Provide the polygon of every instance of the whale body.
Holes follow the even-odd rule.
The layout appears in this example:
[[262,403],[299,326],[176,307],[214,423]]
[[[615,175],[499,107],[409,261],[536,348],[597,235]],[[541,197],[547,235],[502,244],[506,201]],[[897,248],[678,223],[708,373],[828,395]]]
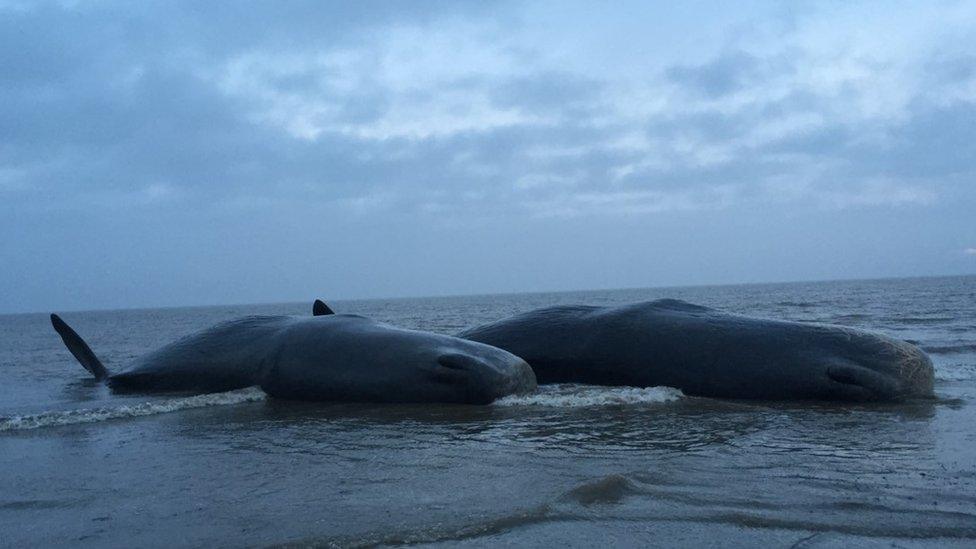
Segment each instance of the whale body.
[[457,336],[499,347],[525,359],[532,367],[540,384],[569,382],[603,385],[675,387],[690,395],[737,399],[796,400],[882,401],[933,397],[934,372],[930,358],[914,345],[876,333],[839,326],[763,319],[731,314],[678,300],[668,299],[612,307],[560,306],[535,310],[460,332]]
[[110,373],[76,332],[56,315],[51,315],[52,324],[76,359],[98,379],[107,383],[116,392],[217,392],[258,385],[272,397],[297,400],[377,402],[432,402],[485,404],[506,395],[534,390],[535,378],[525,361],[501,349],[449,336],[398,328],[355,315],[323,313],[316,303],[316,317],[251,316],[225,322],[186,337],[143,356],[116,373]]

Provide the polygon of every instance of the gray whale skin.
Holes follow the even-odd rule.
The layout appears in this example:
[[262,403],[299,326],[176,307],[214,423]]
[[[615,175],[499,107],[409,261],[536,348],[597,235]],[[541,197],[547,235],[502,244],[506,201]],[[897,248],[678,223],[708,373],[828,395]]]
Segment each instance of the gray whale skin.
[[540,309],[463,331],[457,336],[499,347],[525,359],[533,369],[540,384],[571,382],[615,386],[672,386],[690,395],[737,399],[865,401],[888,401],[933,397],[933,366],[927,355],[914,345],[879,334],[838,326],[761,319],[731,314],[677,300],[667,299],[613,307],[561,306]]
[[490,346],[443,335],[397,328],[356,315],[334,314],[318,301],[314,317],[272,316],[252,316],[226,322],[184,338],[145,355],[118,373],[110,374],[78,334],[56,315],[51,315],[52,324],[76,359],[90,372],[118,392],[206,392],[223,391],[258,385],[272,397],[295,400],[379,402],[431,402],[485,404],[505,395],[533,390],[536,385],[533,372],[523,360],[505,351]]

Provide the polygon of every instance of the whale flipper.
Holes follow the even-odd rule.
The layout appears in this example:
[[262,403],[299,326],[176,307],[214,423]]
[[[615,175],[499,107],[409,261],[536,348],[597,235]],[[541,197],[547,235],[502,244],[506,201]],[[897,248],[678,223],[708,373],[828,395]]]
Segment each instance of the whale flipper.
[[316,299],[313,304],[313,316],[319,316],[330,315],[335,314],[333,310],[327,305],[323,301]]
[[84,368],[94,375],[97,380],[105,380],[110,376],[108,371],[81,337],[56,314],[51,314],[50,318],[54,328],[59,335],[70,352]]

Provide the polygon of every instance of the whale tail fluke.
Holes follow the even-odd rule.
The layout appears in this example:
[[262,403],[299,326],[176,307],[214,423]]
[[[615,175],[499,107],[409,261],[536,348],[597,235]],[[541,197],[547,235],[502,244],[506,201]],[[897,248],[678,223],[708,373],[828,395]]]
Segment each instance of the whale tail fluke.
[[56,314],[51,314],[51,321],[55,330],[60,336],[66,347],[84,368],[94,375],[97,380],[105,380],[110,376],[108,371],[86,343],[75,331]]
[[313,304],[313,316],[319,316],[330,315],[335,314],[333,310],[326,304],[320,299],[316,299]]

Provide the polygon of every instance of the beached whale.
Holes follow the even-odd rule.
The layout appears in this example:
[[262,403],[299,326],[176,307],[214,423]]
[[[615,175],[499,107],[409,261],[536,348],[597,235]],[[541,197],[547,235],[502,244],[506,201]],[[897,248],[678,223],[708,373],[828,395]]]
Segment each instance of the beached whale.
[[486,403],[506,395],[534,390],[535,375],[523,360],[498,348],[449,336],[397,328],[356,315],[334,314],[324,303],[316,302],[314,317],[276,316],[251,316],[225,322],[167,345],[140,358],[118,373],[110,373],[76,332],[54,313],[50,321],[74,357],[99,380],[104,380],[113,390],[129,392],[207,392],[224,391],[257,385],[274,398],[319,401]]
[[533,368],[540,384],[566,382],[644,387],[672,386],[690,395],[737,399],[873,401],[933,396],[933,366],[927,355],[914,345],[875,333],[839,326],[761,319],[731,314],[677,300],[666,299],[614,307],[562,306],[539,309],[463,331],[457,336],[499,347],[525,359]]

